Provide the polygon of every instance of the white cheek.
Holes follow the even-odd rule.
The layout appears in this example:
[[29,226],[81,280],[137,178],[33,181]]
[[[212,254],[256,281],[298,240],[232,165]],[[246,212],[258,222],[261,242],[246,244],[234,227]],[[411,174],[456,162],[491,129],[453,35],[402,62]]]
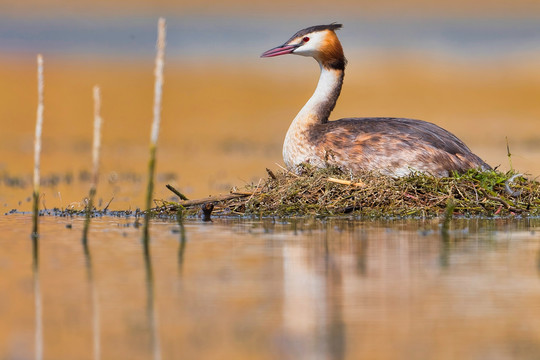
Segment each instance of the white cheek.
[[311,42],[300,47],[293,51],[293,54],[305,56],[314,56],[314,55],[316,52],[315,44]]
[[315,57],[318,51],[322,45],[324,38],[323,34],[318,33],[316,34],[308,34],[308,37],[310,37],[309,41],[293,51],[293,54],[307,56]]
[[297,55],[306,56],[313,56],[314,54],[313,50],[311,49],[299,49],[301,48],[294,50],[293,54]]

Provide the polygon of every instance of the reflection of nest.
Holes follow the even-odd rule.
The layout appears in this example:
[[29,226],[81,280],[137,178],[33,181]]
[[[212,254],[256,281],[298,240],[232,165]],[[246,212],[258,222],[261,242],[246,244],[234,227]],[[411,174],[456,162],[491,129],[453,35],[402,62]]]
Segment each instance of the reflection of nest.
[[[314,169],[305,166],[300,176],[284,170],[276,174],[269,170],[269,177],[255,186],[247,186],[241,191],[233,189],[230,194],[194,200],[182,200],[178,202],[156,201],[157,207],[153,210],[157,214],[176,214],[180,209],[184,215],[194,215],[201,212],[201,205],[214,204],[212,215],[232,216],[236,215],[259,216],[327,216],[352,215],[368,217],[430,217],[443,215],[448,205],[454,205],[454,215],[467,215],[482,216],[523,214],[531,216],[540,215],[540,183],[512,172],[504,173],[493,171],[480,172],[475,170],[450,177],[439,178],[419,173],[405,177],[395,178],[367,172],[352,176],[335,169]],[[207,217],[212,210],[206,205]]]

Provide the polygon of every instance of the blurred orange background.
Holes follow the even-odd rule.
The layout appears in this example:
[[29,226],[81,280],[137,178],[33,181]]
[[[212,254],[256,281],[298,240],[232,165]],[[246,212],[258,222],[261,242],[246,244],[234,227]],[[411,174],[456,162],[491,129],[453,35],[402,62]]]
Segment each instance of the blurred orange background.
[[[256,182],[281,161],[281,143],[291,120],[313,92],[318,78],[318,67],[313,60],[294,56],[261,60],[258,54],[287,40],[298,29],[319,23],[344,22],[344,28],[338,32],[349,60],[342,95],[331,119],[353,116],[393,116],[417,118],[436,123],[462,138],[476,154],[504,171],[511,167],[536,177],[540,174],[540,43],[538,39],[540,4],[536,1],[467,1],[333,2],[311,1],[256,3],[240,0],[225,2],[132,1],[128,2],[95,1],[91,2],[35,1],[0,3],[0,120],[0,205],[4,211],[13,208],[28,210],[29,181],[33,164],[33,141],[36,106],[36,53],[45,54],[45,113],[43,135],[42,171],[45,179],[57,176],[60,182],[42,187],[47,207],[66,207],[81,201],[87,194],[89,183],[80,176],[90,170],[92,131],[92,86],[98,84],[102,90],[103,139],[101,176],[98,194],[105,203],[114,197],[111,209],[142,207],[152,110],[154,45],[158,15],[166,17],[168,25],[162,124],[159,141],[155,198],[171,198],[171,193],[163,186],[169,182],[191,198],[226,192],[232,187]],[[511,163],[507,156],[507,139],[512,154]],[[22,186],[6,186],[21,178]]]

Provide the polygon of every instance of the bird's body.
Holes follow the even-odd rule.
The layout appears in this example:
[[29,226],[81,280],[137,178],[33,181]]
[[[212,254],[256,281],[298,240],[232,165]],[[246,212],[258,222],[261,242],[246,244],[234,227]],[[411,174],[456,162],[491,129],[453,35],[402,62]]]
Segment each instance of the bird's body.
[[285,138],[283,149],[283,158],[288,168],[295,170],[301,163],[308,163],[317,167],[336,166],[342,169],[355,172],[364,171],[376,171],[386,175],[403,176],[415,171],[423,172],[438,176],[448,176],[452,171],[462,172],[472,168],[489,169],[491,168],[470,150],[464,143],[451,133],[431,123],[415,119],[381,117],[371,118],[349,118],[332,121],[328,120],[341,92],[346,62],[341,45],[334,31],[340,28],[339,24],[313,26],[299,31],[283,45],[263,53],[262,57],[271,57],[290,53],[314,57],[320,65],[321,73],[317,87],[313,95],[300,111],[291,124]]

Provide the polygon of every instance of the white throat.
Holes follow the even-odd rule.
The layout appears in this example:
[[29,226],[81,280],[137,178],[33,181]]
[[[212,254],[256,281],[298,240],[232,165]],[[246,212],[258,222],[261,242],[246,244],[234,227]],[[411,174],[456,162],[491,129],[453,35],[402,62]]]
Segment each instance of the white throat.
[[340,92],[343,79],[343,71],[339,70],[325,68],[321,66],[321,70],[319,80],[316,88],[312,96],[296,116],[291,127],[296,122],[300,122],[309,118],[315,121],[312,123],[322,123],[327,122],[330,114],[334,107]]
[[330,115],[340,94],[344,74],[343,70],[329,69],[322,66],[319,80],[316,88],[313,94],[297,115],[291,124],[286,135],[283,148],[283,155],[285,163],[289,167],[293,167],[302,162],[307,161],[310,153],[306,133],[310,126],[327,122]]

